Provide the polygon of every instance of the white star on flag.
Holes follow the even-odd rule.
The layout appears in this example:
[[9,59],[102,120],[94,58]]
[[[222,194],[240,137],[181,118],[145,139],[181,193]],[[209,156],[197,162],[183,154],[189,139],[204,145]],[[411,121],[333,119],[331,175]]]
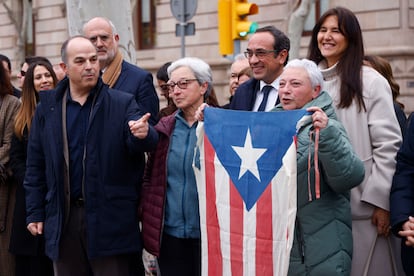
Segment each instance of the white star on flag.
[[258,159],[266,152],[267,148],[253,148],[250,133],[250,129],[248,129],[246,136],[245,143],[243,147],[236,146],[232,146],[233,150],[237,153],[240,158],[242,162],[240,167],[239,180],[248,170],[261,182],[257,164]]

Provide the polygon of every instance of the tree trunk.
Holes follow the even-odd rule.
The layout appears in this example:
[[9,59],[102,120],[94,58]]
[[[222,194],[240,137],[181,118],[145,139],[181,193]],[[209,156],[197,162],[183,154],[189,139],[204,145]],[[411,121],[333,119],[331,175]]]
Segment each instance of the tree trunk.
[[116,1],[108,0],[66,0],[69,35],[74,35],[81,34],[83,25],[85,23],[92,18],[98,16],[105,17],[112,21],[116,28],[120,38],[119,43],[119,48],[123,55],[124,59],[134,64],[136,63],[136,58],[135,45],[132,30],[131,5],[129,0]]
[[31,3],[27,0],[19,0],[13,3],[11,3],[8,1],[1,0],[0,2],[4,8],[6,10],[10,20],[15,28],[17,36],[16,38],[15,57],[17,61],[17,64],[23,63],[26,55],[25,45],[27,37],[27,27],[28,13],[28,9],[31,9]]

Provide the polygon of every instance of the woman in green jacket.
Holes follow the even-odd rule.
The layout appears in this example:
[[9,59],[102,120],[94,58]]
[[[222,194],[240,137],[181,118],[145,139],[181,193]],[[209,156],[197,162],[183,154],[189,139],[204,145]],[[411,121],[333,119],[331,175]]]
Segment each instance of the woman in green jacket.
[[289,275],[315,275],[319,276],[328,275],[349,275],[351,270],[352,248],[351,212],[349,198],[349,190],[360,184],[364,177],[364,165],[354,152],[342,124],[337,120],[330,96],[322,90],[323,78],[315,63],[305,59],[290,61],[280,77],[279,97],[281,102],[273,111],[291,110],[304,108],[313,113],[303,123],[299,130],[297,140],[297,212],[295,228],[295,235],[290,257]]

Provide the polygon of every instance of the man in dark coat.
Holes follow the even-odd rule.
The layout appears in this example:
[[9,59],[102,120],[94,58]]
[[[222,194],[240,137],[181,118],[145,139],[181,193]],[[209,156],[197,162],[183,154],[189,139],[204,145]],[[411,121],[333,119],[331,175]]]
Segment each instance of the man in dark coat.
[[139,67],[127,62],[123,59],[122,55],[118,48],[119,40],[119,36],[114,25],[109,19],[101,17],[96,17],[89,20],[83,27],[83,34],[93,42],[98,51],[98,56],[101,70],[103,71],[103,79],[106,84],[115,89],[133,94],[139,107],[142,111],[151,113],[150,122],[153,126],[158,121],[157,117],[159,110],[159,100],[153,84],[153,79],[151,74]]
[[[231,101],[229,108],[235,110],[258,111],[269,111],[279,102],[278,97],[278,79],[283,70],[288,60],[288,54],[290,47],[290,43],[289,39],[284,33],[272,26],[268,26],[260,28],[253,34],[249,40],[247,49],[244,53],[248,59],[253,74],[253,78],[240,85],[237,89]],[[269,90],[264,89],[267,86]]]
[[[114,24],[108,18],[100,17],[94,17],[84,24],[83,29],[83,34],[91,40],[97,49],[100,68],[103,73],[102,80],[112,88],[130,93],[134,96],[139,108],[144,112],[149,112],[151,115],[149,122],[152,126],[158,122],[159,104],[159,100],[153,84],[152,74],[139,67],[124,60],[119,49],[119,35]],[[136,267],[139,271],[132,274],[135,275],[142,275],[144,271],[141,260],[141,254],[132,258],[131,262],[131,267]],[[137,168],[140,174],[140,182],[144,172],[144,166]],[[142,153],[140,157],[143,163],[146,158]]]
[[62,46],[62,59],[67,78],[61,81],[55,90],[42,92],[32,125],[28,146],[27,170],[24,185],[26,192],[28,230],[34,235],[44,234],[46,243],[46,253],[53,261],[56,275],[104,275],[119,276],[129,275],[129,259],[131,254],[135,254],[142,249],[137,212],[140,174],[138,168],[144,166],[140,158],[141,153],[154,149],[158,139],[156,131],[148,124],[149,112],[144,115],[140,112],[133,96],[127,93],[110,89],[100,78],[97,50],[87,37],[76,36],[67,40]]
[[401,256],[404,270],[407,275],[414,275],[414,116],[412,113],[409,118],[404,136],[403,143],[397,155],[397,160],[396,171],[393,180],[390,197],[390,219],[393,233],[402,239]]

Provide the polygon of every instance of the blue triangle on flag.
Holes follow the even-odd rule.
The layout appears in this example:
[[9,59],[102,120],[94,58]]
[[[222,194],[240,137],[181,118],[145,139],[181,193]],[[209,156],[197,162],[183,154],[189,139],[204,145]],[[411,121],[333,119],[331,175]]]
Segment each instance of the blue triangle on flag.
[[[296,133],[296,126],[298,121],[306,114],[306,110],[283,111],[277,112],[260,112],[238,111],[214,108],[206,108],[204,111],[204,123],[205,133],[209,139],[215,150],[218,158],[228,174],[245,203],[248,211],[252,208],[278,171],[282,165],[282,159],[291,144]],[[240,155],[235,151],[235,147],[241,148],[245,146],[248,130],[251,138],[251,144],[254,149],[261,149],[263,152],[256,162],[259,177],[253,173],[254,169],[245,168],[241,168],[242,162]],[[241,170],[246,172],[240,175]]]

